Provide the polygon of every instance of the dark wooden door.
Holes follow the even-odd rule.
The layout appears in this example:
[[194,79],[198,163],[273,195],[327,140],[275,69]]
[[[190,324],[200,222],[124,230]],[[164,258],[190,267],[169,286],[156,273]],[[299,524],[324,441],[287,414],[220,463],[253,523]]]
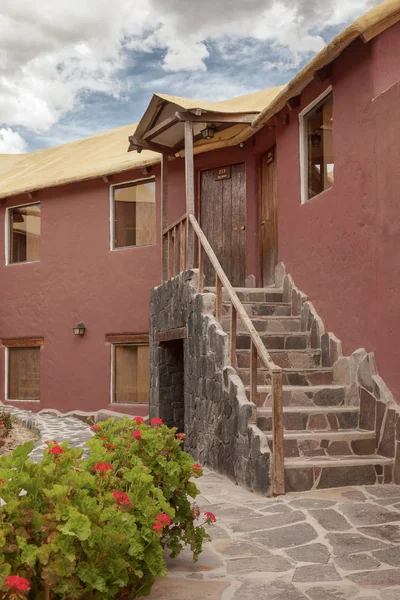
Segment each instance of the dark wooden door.
[[[246,200],[245,163],[201,172],[201,188],[200,211],[201,226],[208,240],[232,285],[241,287],[245,285],[246,269]],[[215,285],[215,275],[210,262],[205,260],[205,285]]]
[[275,268],[277,264],[278,256],[278,229],[277,206],[276,147],[274,147],[262,156],[261,167],[260,213],[260,239],[262,282],[264,286],[273,284],[275,277]]

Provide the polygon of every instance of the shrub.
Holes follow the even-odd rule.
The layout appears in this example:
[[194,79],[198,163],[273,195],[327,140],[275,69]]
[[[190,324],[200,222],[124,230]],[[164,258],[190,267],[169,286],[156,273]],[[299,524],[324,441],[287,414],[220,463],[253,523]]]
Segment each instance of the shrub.
[[90,459],[82,460],[83,449],[69,448],[67,443],[48,442],[42,462],[36,464],[27,459],[33,443],[21,445],[9,456],[0,458],[0,494],[6,504],[0,509],[0,588],[4,598],[65,599],[91,599],[134,598],[148,595],[155,578],[166,576],[164,549],[168,549],[171,556],[175,557],[187,543],[191,548],[196,561],[204,539],[209,539],[203,524],[214,521],[214,515],[204,516],[202,525],[195,525],[200,510],[188,500],[198,494],[197,486],[189,479],[201,475],[201,469],[181,448],[182,441],[174,430],[156,422],[153,427],[127,418],[119,422],[108,421],[94,428],[95,436],[89,441]]
[[6,439],[12,429],[13,425],[12,424],[12,418],[10,414],[4,411],[0,411],[0,448],[5,445],[6,441]]

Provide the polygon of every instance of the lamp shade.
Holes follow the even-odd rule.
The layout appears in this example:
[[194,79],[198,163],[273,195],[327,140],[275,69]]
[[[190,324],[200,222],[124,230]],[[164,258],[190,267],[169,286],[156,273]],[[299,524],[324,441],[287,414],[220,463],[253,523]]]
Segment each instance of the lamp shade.
[[80,323],[77,325],[72,329],[75,335],[83,336],[85,332],[86,328],[84,324],[85,323]]

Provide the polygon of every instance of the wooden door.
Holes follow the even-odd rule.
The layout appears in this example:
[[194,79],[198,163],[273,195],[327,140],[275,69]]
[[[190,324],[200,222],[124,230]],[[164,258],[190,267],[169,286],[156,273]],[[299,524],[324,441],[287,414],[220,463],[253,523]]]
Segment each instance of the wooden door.
[[[246,269],[246,200],[245,163],[205,171],[201,172],[201,185],[200,214],[201,226],[208,240],[232,285],[241,287],[245,285]],[[215,285],[215,274],[210,263],[206,259],[205,264],[205,285]]]
[[260,238],[261,264],[262,284],[265,286],[273,284],[275,279],[275,268],[277,264],[278,256],[278,229],[277,206],[276,147],[274,147],[262,156],[261,165],[260,215]]

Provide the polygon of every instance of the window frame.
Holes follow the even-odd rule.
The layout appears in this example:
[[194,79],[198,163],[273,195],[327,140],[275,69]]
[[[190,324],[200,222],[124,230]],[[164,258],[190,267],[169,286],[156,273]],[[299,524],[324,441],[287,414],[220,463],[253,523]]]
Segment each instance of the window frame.
[[154,181],[155,189],[156,222],[156,235],[157,233],[157,210],[156,179],[155,174],[151,176],[146,176],[142,178],[126,181],[110,185],[109,191],[110,211],[110,251],[121,251],[152,246],[156,245],[158,240],[153,244],[146,244],[129,246],[117,247],[115,245],[115,213],[114,192],[115,188],[127,187],[128,186],[147,182]]
[[[5,366],[4,389],[4,397],[6,402],[40,403],[42,399],[19,399],[9,398],[9,370],[10,366],[9,361],[10,357],[9,353],[9,349],[38,348],[40,353],[42,347],[44,344],[44,338],[39,338],[5,339],[1,340],[2,344],[5,349]],[[39,358],[39,368],[41,363]]]
[[299,131],[300,141],[299,145],[300,153],[300,175],[301,197],[301,204],[306,204],[307,202],[316,198],[333,187],[334,182],[331,187],[323,191],[312,198],[308,198],[308,141],[307,118],[309,114],[317,105],[321,103],[331,94],[333,94],[333,87],[331,84],[330,86],[302,110],[299,114]]
[[[19,265],[36,263],[40,262],[40,258],[38,259],[26,261],[11,262],[11,243],[12,239],[11,230],[11,224],[10,219],[11,211],[20,208],[38,205],[40,206],[40,215],[41,221],[40,225],[42,226],[42,205],[40,201],[35,202],[31,201],[30,202],[7,207],[5,213],[5,266],[15,265]],[[41,236],[42,232],[40,232],[40,243],[41,241]]]
[[148,346],[150,352],[150,337],[148,333],[144,334],[111,334],[106,336],[106,341],[110,343],[111,349],[110,356],[111,354],[111,366],[110,370],[111,374],[110,381],[110,405],[115,406],[131,407],[138,406],[149,406],[149,403],[129,403],[115,402],[114,398],[115,382],[116,382],[115,373],[116,346]]

